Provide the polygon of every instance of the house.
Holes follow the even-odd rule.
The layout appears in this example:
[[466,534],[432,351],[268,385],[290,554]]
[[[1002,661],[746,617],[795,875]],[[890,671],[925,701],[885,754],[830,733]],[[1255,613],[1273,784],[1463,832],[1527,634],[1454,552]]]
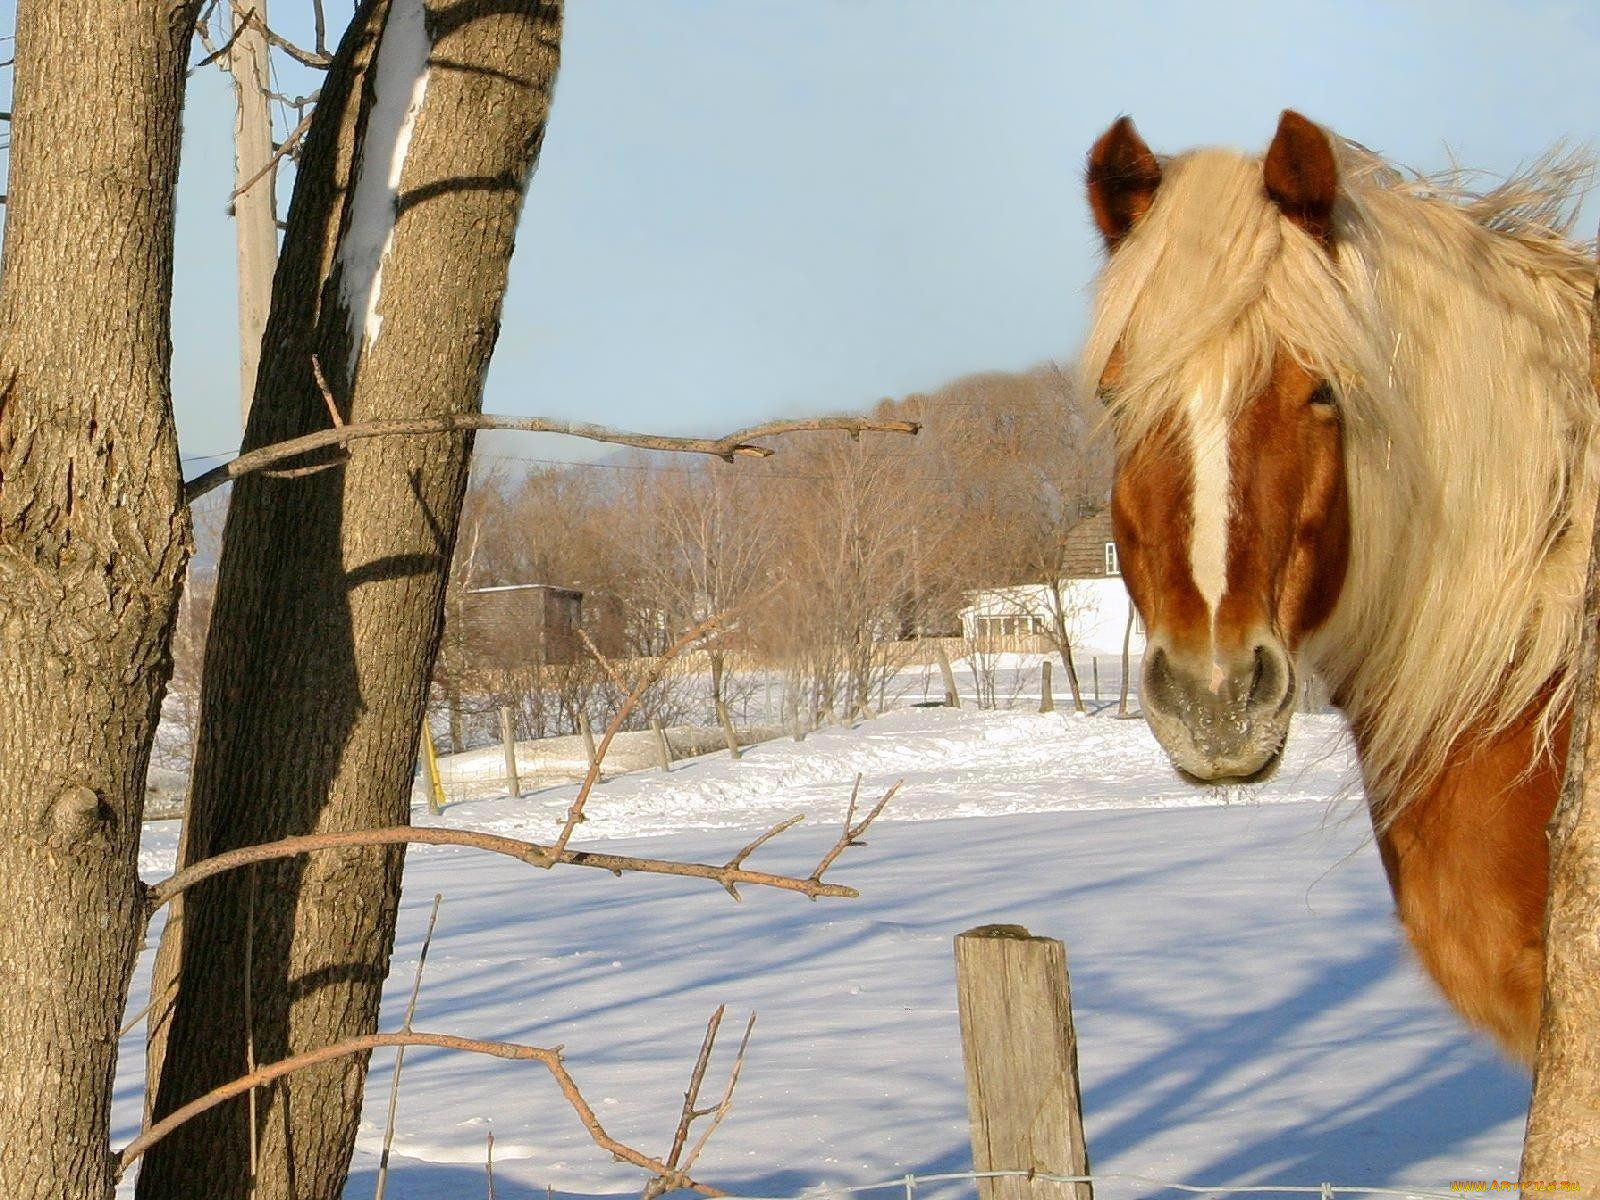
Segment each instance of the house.
[[1040,639],[1040,650],[1049,644],[1058,610],[1067,627],[1074,650],[1089,654],[1120,654],[1130,615],[1134,618],[1129,650],[1140,655],[1144,648],[1144,628],[1136,614],[1122,578],[1108,511],[1102,511],[1080,521],[1066,535],[1063,558],[1066,573],[1056,587],[1041,583],[972,591],[961,614],[963,636],[973,641],[1031,636]]

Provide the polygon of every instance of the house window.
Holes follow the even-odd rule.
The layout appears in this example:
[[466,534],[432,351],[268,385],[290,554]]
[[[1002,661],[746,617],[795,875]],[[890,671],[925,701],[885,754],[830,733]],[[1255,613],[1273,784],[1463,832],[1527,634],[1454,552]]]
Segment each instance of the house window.
[[1121,575],[1116,544],[1111,541],[1104,543],[1104,554],[1105,574],[1111,576]]

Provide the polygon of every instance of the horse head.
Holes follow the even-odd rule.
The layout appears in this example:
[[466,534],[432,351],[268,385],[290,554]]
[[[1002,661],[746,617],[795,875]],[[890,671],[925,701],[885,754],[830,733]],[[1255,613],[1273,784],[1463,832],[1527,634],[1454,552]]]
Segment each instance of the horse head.
[[[1338,384],[1250,297],[1289,249],[1312,278],[1339,252],[1335,216],[1340,181],[1332,147],[1322,129],[1287,111],[1264,159],[1208,151],[1177,166],[1189,180],[1164,180],[1166,168],[1123,117],[1100,138],[1088,157],[1088,199],[1109,255],[1095,331],[1087,355],[1118,441],[1111,510],[1122,573],[1148,631],[1141,700],[1149,725],[1179,771],[1201,782],[1252,780],[1269,775],[1282,753],[1295,703],[1297,650],[1331,614],[1343,587],[1350,541]],[[1228,186],[1199,179],[1207,173],[1233,180]],[[1124,255],[1141,259],[1118,276]],[[1141,242],[1147,222],[1159,230]]]

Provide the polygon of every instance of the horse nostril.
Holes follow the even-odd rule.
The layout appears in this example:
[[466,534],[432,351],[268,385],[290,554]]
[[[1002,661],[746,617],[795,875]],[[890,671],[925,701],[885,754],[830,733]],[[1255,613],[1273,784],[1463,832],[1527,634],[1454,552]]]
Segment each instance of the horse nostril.
[[1263,643],[1256,646],[1253,656],[1253,670],[1247,697],[1250,708],[1276,709],[1283,699],[1288,685],[1288,673],[1280,655]]
[[1169,661],[1163,650],[1158,647],[1151,651],[1145,665],[1143,687],[1145,699],[1163,707],[1174,707],[1178,700],[1178,686]]

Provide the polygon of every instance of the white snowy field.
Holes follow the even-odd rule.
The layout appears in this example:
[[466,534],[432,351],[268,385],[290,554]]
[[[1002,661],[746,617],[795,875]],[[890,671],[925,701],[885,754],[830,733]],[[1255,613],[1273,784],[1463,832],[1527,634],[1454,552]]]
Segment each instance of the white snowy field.
[[[1272,782],[1219,794],[1177,782],[1142,721],[1031,712],[902,710],[855,727],[766,743],[733,762],[724,754],[610,779],[593,793],[582,841],[642,855],[721,862],[760,828],[798,811],[813,818],[757,853],[752,865],[804,874],[833,839],[856,772],[868,800],[902,777],[906,785],[864,847],[847,852],[831,875],[861,890],[859,900],[818,901],[750,888],[740,905],[714,884],[567,868],[546,872],[468,850],[412,848],[384,1026],[398,1027],[434,893],[444,896],[416,1019],[416,1028],[565,1046],[569,1066],[612,1134],[655,1154],[665,1151],[707,1015],[726,1003],[725,1048],[706,1085],[717,1088],[745,1012],[760,1014],[731,1115],[706,1149],[697,1173],[738,1195],[791,1195],[818,1183],[853,1184],[970,1167],[951,949],[954,934],[984,922],[1016,922],[1068,944],[1090,1153],[1096,1171],[1178,1182],[1446,1186],[1451,1179],[1511,1178],[1518,1156],[1527,1082],[1455,1022],[1403,949],[1359,799],[1350,746],[1336,716],[1298,716],[1285,764]],[[596,1150],[539,1067],[414,1049],[406,1058],[388,1196],[411,1200],[485,1195],[484,1138],[494,1130],[496,1196],[636,1194],[641,1175]],[[563,785],[515,801],[490,795],[451,806],[437,822],[549,839],[575,790]],[[371,1195],[393,1058],[374,1056],[363,1129],[348,1197]],[[138,1124],[139,1042],[129,1035],[116,1094],[119,1142]],[[176,825],[149,825],[142,867],[153,877],[171,866]],[[1099,1188],[1102,1199],[1175,1194],[1150,1185],[1114,1181]],[[133,1006],[142,1005],[149,954],[136,978]]]

